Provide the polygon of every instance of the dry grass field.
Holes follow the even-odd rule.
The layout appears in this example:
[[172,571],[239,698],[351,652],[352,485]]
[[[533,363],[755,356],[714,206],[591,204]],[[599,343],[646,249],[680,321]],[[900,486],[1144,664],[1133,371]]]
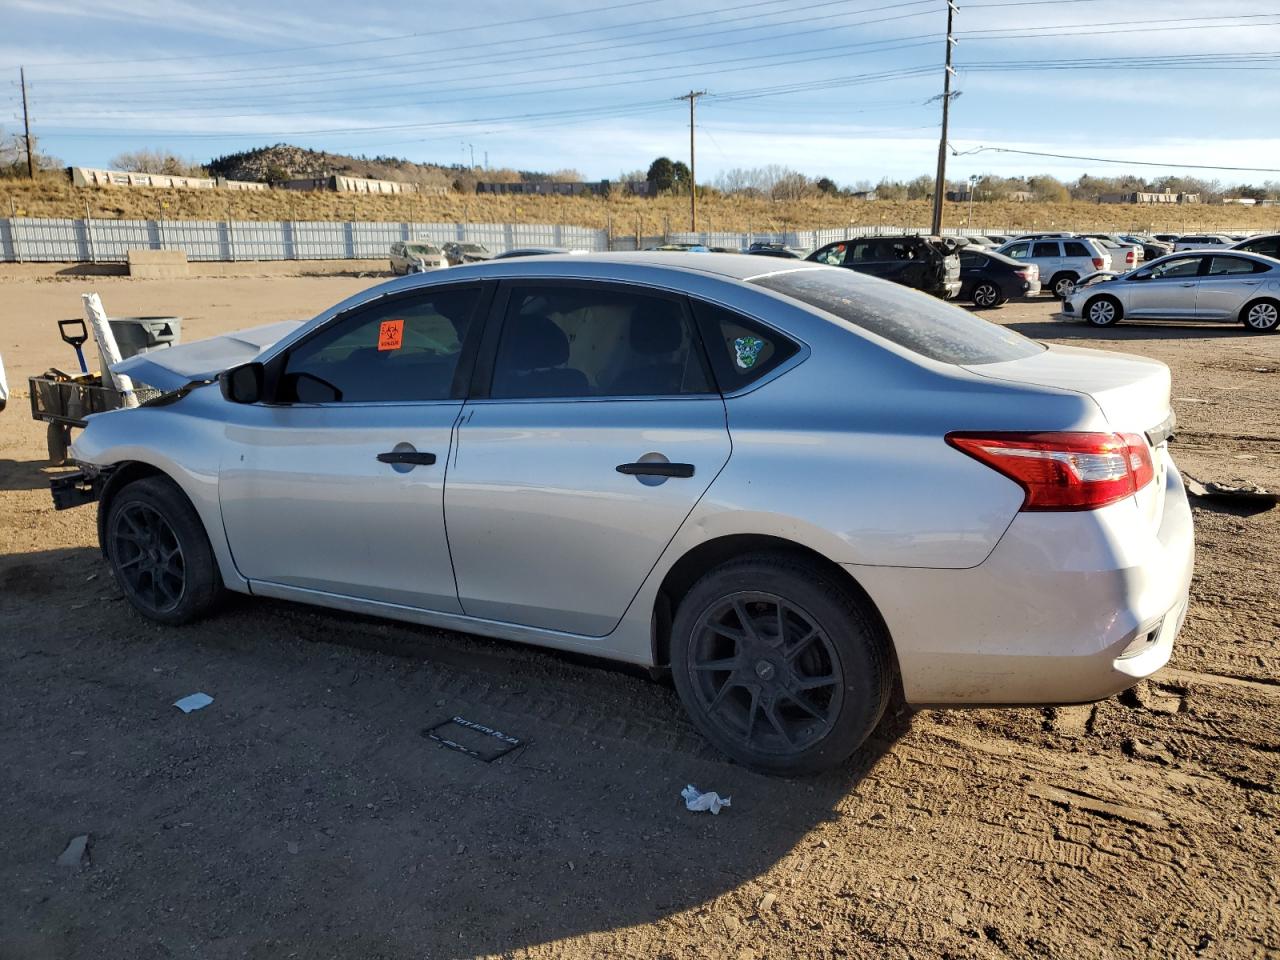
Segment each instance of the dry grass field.
[[[610,229],[617,235],[651,235],[688,229],[688,200],[685,196],[653,199],[565,197],[366,195],[282,191],[247,192],[134,188],[73,188],[58,175],[36,181],[0,181],[0,216],[79,217],[142,219],[338,220],[498,223],[558,223]],[[1174,232],[1217,230],[1259,232],[1280,229],[1280,207],[1252,208],[1235,206],[1193,205],[1160,208],[1078,202],[1051,204],[1000,202],[975,204],[973,226],[980,231],[1075,229]],[[849,225],[927,227],[931,208],[927,201],[855,201],[837,197],[818,197],[785,202],[739,197],[709,196],[700,201],[700,228],[706,230],[773,232]],[[945,225],[966,226],[968,206],[947,203]]]

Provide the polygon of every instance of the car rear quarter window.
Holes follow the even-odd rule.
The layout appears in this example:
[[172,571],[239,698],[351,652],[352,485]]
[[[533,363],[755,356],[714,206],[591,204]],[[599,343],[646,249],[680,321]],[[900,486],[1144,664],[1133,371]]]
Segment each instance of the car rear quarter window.
[[1259,262],[1239,257],[1223,256],[1213,256],[1210,260],[1207,276],[1216,276],[1248,274],[1267,271],[1267,267]]
[[761,379],[798,352],[799,346],[781,333],[729,309],[702,301],[694,300],[691,305],[699,323],[710,357],[712,369],[722,392],[729,394],[740,390]]
[[1013,331],[977,317],[964,310],[927,295],[850,273],[814,269],[775,274],[755,279],[752,283],[803,302],[859,329],[871,333],[929,359],[951,364],[981,364],[1015,360],[1042,352],[1046,347]]

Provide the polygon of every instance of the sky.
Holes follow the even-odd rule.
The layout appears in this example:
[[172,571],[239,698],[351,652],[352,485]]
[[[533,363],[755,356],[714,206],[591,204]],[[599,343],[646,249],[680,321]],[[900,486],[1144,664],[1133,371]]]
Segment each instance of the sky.
[[[412,160],[537,170],[575,169],[594,180],[646,167],[656,155],[689,160],[689,104],[676,98],[697,89],[698,180],[711,183],[722,170],[778,164],[846,184],[932,174],[937,158],[947,0],[670,0],[352,5],[326,0],[204,4],[188,0],[0,0],[0,128],[20,132],[19,66],[25,66],[33,131],[42,149],[73,165],[105,167],[121,151],[164,148],[196,161],[277,141],[351,154],[402,156]],[[1280,180],[1280,0],[956,0],[953,91],[948,176],[955,181],[973,174],[1187,174],[1233,183]],[[1010,150],[1121,160],[1127,164],[1023,155]],[[1176,168],[1171,163],[1260,168],[1257,172]]]

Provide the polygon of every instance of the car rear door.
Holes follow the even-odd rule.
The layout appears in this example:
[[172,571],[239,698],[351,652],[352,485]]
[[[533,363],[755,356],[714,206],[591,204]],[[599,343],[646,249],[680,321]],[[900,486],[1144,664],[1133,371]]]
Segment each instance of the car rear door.
[[1051,278],[1060,271],[1064,263],[1059,240],[1038,240],[1031,243],[1029,259],[1037,265],[1042,276]]
[[[603,636],[614,629],[661,553],[731,455],[724,404],[708,372],[705,351],[684,298],[653,289],[588,281],[512,281],[501,284],[479,358],[473,393],[461,414],[445,497],[445,512],[460,601],[468,616],[589,636]],[[743,342],[744,362],[754,361],[753,344]]]
[[227,448],[219,473],[219,495],[226,534],[238,572],[274,596],[311,591],[447,612],[460,612],[445,533],[443,506],[445,470],[477,340],[486,287],[476,283],[433,287],[379,299],[337,318],[290,347],[277,362],[281,369],[272,403],[228,405]]
[[1263,282],[1261,275],[1266,269],[1254,270],[1261,264],[1243,257],[1216,254],[1205,258],[1209,262],[1199,279],[1196,306],[1196,317],[1209,320],[1236,320],[1246,301],[1256,295]]

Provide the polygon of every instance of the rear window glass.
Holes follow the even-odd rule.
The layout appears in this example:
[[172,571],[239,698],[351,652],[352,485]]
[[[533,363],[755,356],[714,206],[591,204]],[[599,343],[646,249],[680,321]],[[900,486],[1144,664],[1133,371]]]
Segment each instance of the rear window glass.
[[810,269],[773,274],[750,282],[800,301],[930,359],[952,364],[981,364],[1015,360],[1042,352],[1046,347],[1015,332],[975,316],[962,309],[918,292],[876,281],[845,270]]
[[702,328],[704,338],[719,387],[725,393],[733,393],[762,378],[795,354],[799,349],[796,344],[779,333],[733,311],[703,301],[693,300],[691,304]]

